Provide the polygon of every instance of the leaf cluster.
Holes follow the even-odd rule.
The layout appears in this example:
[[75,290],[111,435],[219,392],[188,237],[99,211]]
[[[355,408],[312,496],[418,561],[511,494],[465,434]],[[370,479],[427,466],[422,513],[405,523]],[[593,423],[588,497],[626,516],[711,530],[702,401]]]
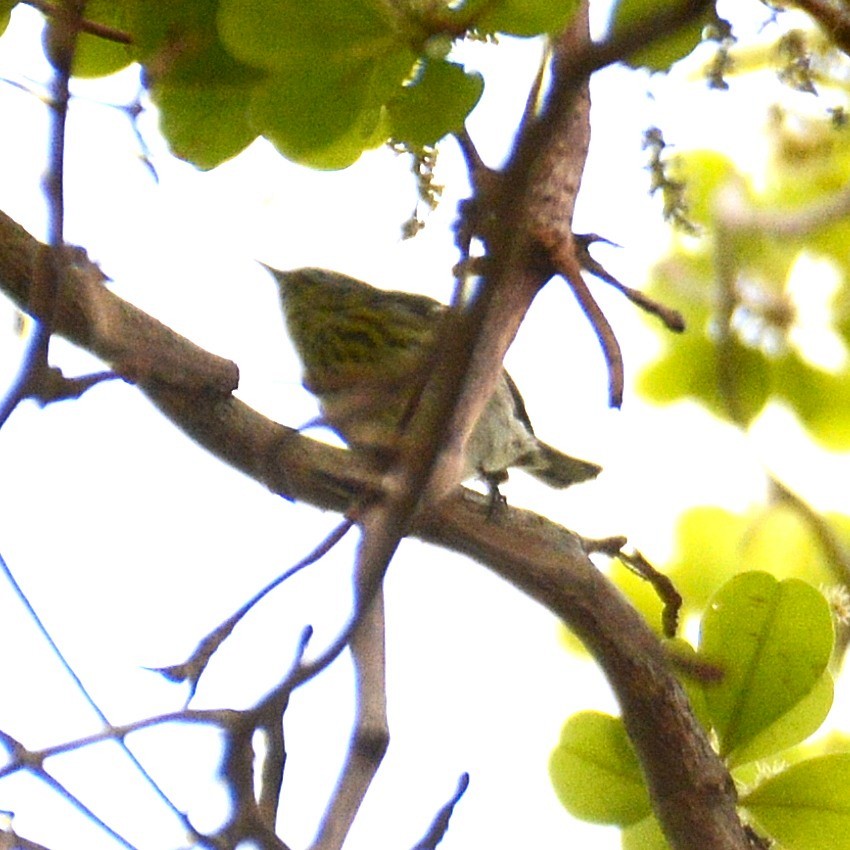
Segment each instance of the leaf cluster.
[[850,267],[846,249],[850,231],[844,187],[850,175],[850,132],[827,117],[790,121],[778,111],[771,128],[771,155],[765,175],[746,175],[730,157],[711,150],[680,154],[673,163],[674,177],[687,187],[688,215],[700,232],[699,238],[680,237],[667,257],[656,266],[649,286],[654,296],[684,311],[691,331],[674,345],[664,339],[664,353],[641,376],[641,390],[653,401],[664,403],[686,398],[696,400],[714,414],[745,427],[753,422],[771,400],[789,407],[812,438],[828,449],[850,449]]
[[[433,144],[448,133],[458,131],[483,92],[483,78],[449,59],[454,42],[467,38],[495,38],[498,33],[526,37],[560,31],[578,6],[576,2],[551,3],[546,0],[470,0],[461,4],[435,0],[177,0],[162,5],[132,0],[90,0],[85,9],[86,26],[79,35],[72,71],[78,77],[103,77],[138,61],[142,66],[144,84],[160,112],[161,130],[174,154],[206,170],[238,154],[260,135],[270,140],[283,156],[315,168],[333,169],[349,166],[365,151],[391,140],[416,150]],[[10,1],[0,4],[0,22],[8,20]],[[110,30],[123,37],[110,40]]]
[[[702,620],[697,659],[720,672],[716,681],[685,680],[685,686],[698,717],[714,736],[719,751],[739,785],[741,808],[752,823],[785,846],[810,850],[850,847],[850,752],[807,753],[801,749],[789,751],[819,727],[832,705],[833,681],[828,666],[833,648],[832,616],[825,598],[812,586],[794,577],[780,581],[766,572],[755,571],[734,576],[714,596]],[[623,847],[645,850],[668,847],[651,809],[640,766],[620,718],[587,710],[568,719],[550,761],[550,775],[561,803],[576,817],[623,827]],[[775,770],[766,779],[760,763],[780,755],[793,764]],[[680,654],[694,652],[685,642],[676,642],[670,650]],[[832,746],[846,750],[846,740]]]
[[[143,67],[143,82],[160,113],[160,128],[173,154],[207,170],[238,154],[261,135],[289,159],[319,169],[345,168],[367,151],[389,141],[414,150],[427,149],[449,133],[457,133],[483,93],[484,79],[452,58],[452,46],[465,39],[492,41],[501,36],[532,37],[561,32],[578,8],[578,0],[464,0],[314,0],[178,0],[163,5],[132,0],[89,0],[85,6],[85,21],[74,50],[72,75],[89,78],[106,76],[137,62]],[[705,20],[697,17],[690,26],[626,58],[633,65],[663,71],[690,52],[700,40]],[[621,0],[614,9],[611,30],[615,34],[664,9],[656,0]],[[0,0],[0,35],[4,31],[17,0]]]

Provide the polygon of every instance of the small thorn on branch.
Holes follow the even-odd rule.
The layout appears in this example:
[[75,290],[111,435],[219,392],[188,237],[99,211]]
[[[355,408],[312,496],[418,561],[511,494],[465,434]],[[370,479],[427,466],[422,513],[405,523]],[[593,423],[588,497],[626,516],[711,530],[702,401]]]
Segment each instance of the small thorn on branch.
[[658,316],[668,329],[677,333],[685,330],[685,321],[680,312],[656,301],[645,294],[622,283],[607,271],[602,264],[592,257],[589,251],[589,246],[595,242],[603,242],[610,245],[616,245],[609,240],[594,233],[588,234],[573,234],[578,249],[579,261],[582,268],[612,286],[623,294],[633,303],[646,312]]
[[48,367],[37,368],[30,375],[25,390],[25,395],[35,400],[43,407],[53,402],[78,398],[90,388],[105,381],[123,379],[121,375],[111,371],[103,371],[73,378],[66,378],[58,367]]
[[478,151],[471,137],[464,126],[462,129],[455,133],[455,137],[463,155],[470,178],[471,184],[476,185],[483,176],[487,175],[492,175],[492,170],[485,164]]

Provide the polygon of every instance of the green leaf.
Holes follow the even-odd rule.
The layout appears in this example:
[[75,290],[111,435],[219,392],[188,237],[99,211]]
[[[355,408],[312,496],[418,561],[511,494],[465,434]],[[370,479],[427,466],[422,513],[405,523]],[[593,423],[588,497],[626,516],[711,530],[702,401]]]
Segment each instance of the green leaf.
[[783,754],[783,761],[790,765],[814,758],[828,755],[850,753],[850,733],[834,730],[823,735],[818,735],[816,740],[802,744]]
[[550,757],[550,778],[560,801],[571,814],[586,821],[624,825],[635,823],[651,812],[649,799],[637,758],[620,719],[599,712],[585,711],[570,717],[563,728],[559,744]]
[[666,839],[657,820],[653,814],[623,829],[621,842],[623,850],[669,850],[669,844]]
[[[754,192],[731,158],[717,150],[700,149],[674,155],[670,158],[668,178],[685,185],[688,218],[701,227],[710,229],[714,227],[716,216],[716,204],[718,192],[732,184],[737,190],[744,192],[746,198],[753,200]],[[713,308],[713,290],[705,290],[691,279],[683,279],[682,283],[689,296],[688,301],[698,298]],[[702,267],[696,280],[712,279],[714,274],[714,258],[709,251],[702,249],[699,254],[692,255],[700,258]]]
[[322,63],[270,78],[258,93],[254,105],[253,113],[259,129],[288,156],[297,159],[300,153],[325,147],[348,134],[357,126],[366,138],[379,120],[379,111],[373,111],[371,125],[364,126],[363,114],[367,103],[370,89],[370,63],[365,61],[356,63]]
[[[667,573],[685,600],[683,615],[703,610],[718,587],[740,572],[758,570],[769,572],[779,579],[795,577],[814,585],[833,582],[835,573],[812,526],[789,504],[777,503],[763,509],[750,510],[743,514],[736,514],[715,506],[697,506],[685,512],[677,522],[675,551]],[[632,598],[627,585],[624,591]],[[638,603],[639,611],[647,610]]]
[[479,73],[468,73],[459,65],[444,61],[427,61],[417,79],[402,89],[400,94],[387,105],[392,136],[395,140],[406,142],[415,147],[433,145],[448,133],[462,129],[466,118],[478,102],[483,91],[483,79]]
[[290,73],[283,72],[270,78],[257,92],[251,114],[257,129],[270,139],[281,153],[292,160],[317,168],[343,168],[356,161],[363,151],[383,143],[389,136],[384,104],[389,89],[398,88],[415,59],[410,52],[401,51],[384,57],[350,61],[346,57],[337,62],[327,61],[317,65],[311,64]]
[[730,765],[744,764],[773,756],[803,741],[818,729],[826,718],[833,703],[834,691],[833,679],[829,671],[825,671],[810,692],[788,711],[742,746],[736,749],[730,760]]
[[209,169],[238,154],[254,140],[258,134],[250,119],[250,104],[260,76],[256,70],[237,63],[214,41],[201,53],[190,57],[186,55],[167,72],[149,79],[151,97],[160,112],[160,129],[174,155],[186,160],[203,169]]
[[4,33],[10,21],[12,9],[18,4],[19,0],[0,0],[0,36]]
[[[103,36],[82,32],[78,38],[73,59],[72,70],[73,75],[81,77],[96,77],[105,76],[128,66],[134,59],[134,51],[131,45],[115,41]],[[101,24],[123,33],[130,34],[135,18],[135,3],[131,0],[88,0],[85,5],[84,15],[86,20]]]
[[666,355],[648,367],[640,377],[640,392],[653,402],[664,403],[690,397],[702,402],[716,416],[727,420],[731,417],[727,401],[721,390],[720,373],[721,365],[734,375],[739,418],[743,424],[750,424],[763,409],[769,398],[771,384],[767,359],[762,352],[743,344],[734,337],[729,340],[726,351],[721,355],[716,343],[707,333],[697,331],[684,334],[668,344]]
[[685,600],[686,610],[703,610],[718,587],[742,570],[741,540],[750,524],[750,519],[716,506],[697,506],[680,515],[676,529],[676,546],[669,572],[670,577]]
[[[705,13],[671,34],[658,37],[648,46],[637,51],[625,60],[634,67],[645,67],[653,71],[667,71],[675,62],[689,54],[701,41],[703,27],[708,19],[708,13]],[[672,5],[669,0],[619,0],[614,10],[612,20],[612,31],[615,35],[622,31],[627,31],[629,27],[649,18]],[[679,0],[681,5],[690,5],[684,0]]]
[[771,575],[761,572],[750,572],[735,577],[718,591],[702,621],[700,653],[707,661],[718,665],[725,675],[719,684],[705,687],[706,702],[719,739],[721,755],[728,756],[743,748],[797,704],[814,688],[826,668],[832,651],[833,631],[829,607],[821,594],[808,584],[797,579],[788,579],[780,583]]
[[816,440],[829,449],[843,451],[850,449],[850,371],[844,370],[834,374],[815,367],[796,356],[785,356],[778,367],[777,392],[795,412],[805,427]]
[[272,70],[290,69],[294,64],[318,66],[327,61],[346,64],[356,59],[379,56],[387,50],[398,50],[402,45],[402,40],[393,27],[384,4],[365,0],[221,0],[217,20],[222,40],[229,50],[241,61]]
[[238,60],[267,69],[271,74],[256,90],[252,103],[251,116],[255,129],[267,137],[285,157],[315,168],[343,168],[357,160],[364,150],[378,146],[390,136],[385,104],[398,92],[417,60],[403,33],[396,29],[397,19],[388,15],[386,5],[368,0],[319,0],[309,3],[293,0],[222,0],[217,19],[222,41]]
[[743,569],[768,571],[778,579],[797,577],[813,585],[828,584],[835,581],[835,566],[828,563],[820,537],[810,521],[793,505],[781,502],[769,506],[752,514],[748,526],[742,534],[740,560]]
[[765,781],[740,801],[760,827],[788,850],[845,850],[850,847],[850,752],[828,755],[797,763],[781,773]]
[[489,0],[478,4],[484,9],[479,16],[472,12],[475,28],[484,33],[503,33],[523,37],[535,36],[547,33],[554,34],[563,31],[579,6],[578,0],[513,0]]
[[[850,226],[845,220],[826,222],[806,239],[791,237],[780,239],[757,228],[726,228],[722,250],[734,270],[735,284],[719,292],[723,277],[717,267],[716,220],[718,189],[731,185],[758,213],[793,215],[837,194],[850,176],[850,135],[823,121],[802,121],[802,125],[771,131],[773,147],[768,173],[758,184],[721,154],[696,151],[671,157],[667,178],[686,187],[687,217],[701,229],[702,240],[683,242],[654,269],[649,293],[685,314],[689,331],[681,338],[663,339],[664,355],[642,375],[642,389],[652,399],[663,403],[686,397],[698,399],[715,414],[748,426],[770,400],[779,400],[792,409],[808,432],[827,449],[850,450],[850,366],[830,370],[813,364],[806,356],[810,343],[821,334],[832,336],[832,345],[843,340],[845,353],[850,352],[850,263],[846,249]],[[824,275],[803,297],[801,274]],[[732,294],[731,317],[717,315],[717,306]],[[726,344],[721,345],[716,323],[730,321]],[[723,396],[724,376],[740,411]]]
[[200,169],[210,169],[235,156],[251,143],[257,135],[249,120],[250,87],[219,85],[209,87],[161,83],[150,92],[160,114],[160,129],[174,155],[192,163]]
[[157,77],[171,74],[185,62],[193,63],[198,55],[204,54],[210,45],[219,42],[215,27],[215,14],[218,0],[170,0],[168,4],[146,2],[142,0],[124,0],[132,10],[134,45],[138,56],[148,67],[147,71]]
[[135,49],[144,67],[144,80],[160,113],[160,128],[174,154],[202,168],[211,168],[242,151],[258,134],[250,119],[250,107],[255,89],[267,78],[263,72],[239,62],[229,54],[219,40],[215,25],[216,0],[174,0],[167,4],[150,4],[137,1],[134,22]]

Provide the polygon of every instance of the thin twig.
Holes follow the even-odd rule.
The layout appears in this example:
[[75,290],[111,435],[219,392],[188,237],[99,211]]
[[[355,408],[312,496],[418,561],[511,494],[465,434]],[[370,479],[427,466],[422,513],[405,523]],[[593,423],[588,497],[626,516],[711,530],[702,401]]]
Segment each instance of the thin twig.
[[589,245],[593,242],[610,242],[595,234],[574,234],[579,252],[579,256],[582,267],[595,276],[612,286],[623,294],[633,303],[645,311],[660,318],[667,328],[675,332],[682,332],[685,328],[685,322],[680,312],[656,301],[645,294],[622,283],[604,268],[589,252]]
[[455,807],[469,786],[469,773],[463,773],[459,779],[457,788],[454,794],[450,799],[441,809],[430,826],[428,831],[421,841],[412,850],[434,850],[444,837],[449,825],[449,822]]
[[[81,31],[115,42],[129,45],[133,43],[132,36],[128,33],[103,24],[83,18],[77,23]],[[46,0],[21,0],[22,5],[28,5],[40,11],[48,17],[55,17],[63,12],[57,5]]]
[[[775,477],[770,476],[771,498],[788,505],[801,517],[811,530],[815,537],[830,569],[834,573],[836,581],[845,587],[850,587],[850,551],[826,517],[814,510],[811,505]],[[850,641],[850,629],[846,622],[838,622],[837,629],[835,653],[837,657],[843,657]]]
[[231,709],[183,709],[147,717],[123,725],[111,726],[91,734],[36,750],[28,750],[7,733],[0,730],[0,736],[13,751],[13,757],[10,762],[0,766],[0,779],[36,765],[51,757],[83,749],[105,741],[119,742],[131,733],[170,723],[184,723],[214,725],[225,727],[233,723],[239,713]]
[[56,16],[48,20],[46,35],[49,56],[54,69],[50,87],[50,122],[48,163],[44,181],[48,205],[48,247],[37,254],[37,264],[33,271],[29,302],[33,313],[37,317],[23,361],[15,380],[0,406],[0,429],[4,425],[15,408],[27,395],[28,390],[38,383],[37,374],[48,369],[48,351],[57,299],[65,278],[64,233],[64,158],[65,132],[70,94],[69,83],[78,30],[77,25],[81,17],[84,4],[78,0],[69,1]]
[[553,58],[553,48],[551,39],[547,38],[544,44],[542,54],[534,80],[528,94],[519,127],[529,126],[534,120],[540,109],[543,102],[544,84],[547,70]]
[[[104,726],[111,731],[115,729],[93,698],[54,640],[15,578],[1,552],[0,555],[0,569],[21,604],[64,670],[72,680],[85,700]],[[121,735],[114,738],[127,757],[156,794],[175,815],[182,818],[182,814],[132,752]]]
[[0,738],[10,752],[9,762],[0,771],[0,777],[23,770],[29,771],[55,791],[82,814],[124,846],[130,850],[136,850],[135,846],[117,832],[51,774],[45,768],[43,763],[50,753],[28,750],[22,743],[6,732],[0,732]]
[[38,777],[66,800],[76,809],[116,841],[129,850],[138,850],[137,846],[132,843],[108,824],[66,787],[42,767],[37,773]]
[[741,186],[730,182],[718,192],[714,211],[724,227],[736,232],[759,232],[780,240],[794,239],[803,240],[819,230],[847,216],[850,212],[850,185],[806,205],[783,209],[758,209],[751,204]]
[[[288,705],[289,693],[275,694],[260,703],[256,712],[258,717],[257,728],[265,732],[267,747],[261,773],[261,779],[257,807],[258,817],[269,829],[274,830],[280,805],[280,795],[286,758],[285,744],[283,730],[283,716]],[[308,627],[303,630],[296,649],[292,670],[302,662],[309,641],[312,636],[312,628]]]
[[736,242],[733,231],[724,224],[722,218],[718,216],[714,243],[714,260],[717,288],[715,329],[716,351],[717,385],[722,403],[730,420],[741,428],[746,428],[747,421],[735,359],[738,344],[732,328],[734,313],[738,303],[736,291],[738,270],[738,261],[735,249]]
[[631,554],[621,551],[616,555],[622,563],[635,574],[649,583],[663,604],[662,622],[664,637],[671,638],[675,637],[678,627],[679,613],[684,600],[670,578],[656,569],[639,551],[635,550]]
[[300,561],[270,582],[200,641],[188,659],[177,664],[158,668],[147,668],[154,672],[159,673],[172,682],[189,682],[190,690],[187,700],[187,704],[193,697],[200,679],[212,656],[246,614],[270,592],[297,573],[316,562],[326,554],[342,539],[352,526],[351,520],[345,518],[326,537],[322,542]]
[[589,320],[601,345],[608,369],[609,381],[609,405],[618,408],[622,405],[624,385],[624,368],[621,349],[613,329],[579,273],[576,272],[565,277],[581,308]]

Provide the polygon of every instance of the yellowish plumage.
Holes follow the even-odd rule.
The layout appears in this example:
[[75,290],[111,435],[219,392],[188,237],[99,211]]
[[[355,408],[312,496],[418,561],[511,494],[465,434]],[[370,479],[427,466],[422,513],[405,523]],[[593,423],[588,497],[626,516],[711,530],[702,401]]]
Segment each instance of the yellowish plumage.
[[[448,309],[437,301],[421,295],[382,290],[342,274],[312,267],[284,272],[269,268],[278,283],[288,331],[304,365],[304,385],[319,398],[324,421],[351,446],[367,450],[386,447],[393,440],[413,395],[423,387],[425,362],[441,316]],[[465,478],[478,476],[493,484],[505,479],[508,467],[521,467],[553,487],[560,488],[596,477],[601,467],[564,454],[539,440],[534,433],[519,392],[506,371],[474,429],[466,448]]]

